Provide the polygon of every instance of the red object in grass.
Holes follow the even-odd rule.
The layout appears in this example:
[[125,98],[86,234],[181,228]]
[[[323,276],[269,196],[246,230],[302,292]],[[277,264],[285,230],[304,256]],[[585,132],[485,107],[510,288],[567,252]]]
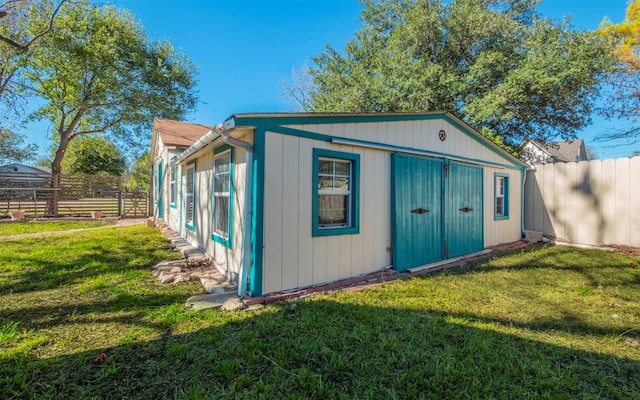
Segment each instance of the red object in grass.
[[629,268],[635,268],[636,266],[632,261],[629,266],[631,267]]
[[108,356],[104,353],[101,353],[95,360],[95,362],[97,362],[101,363],[105,361],[107,357]]

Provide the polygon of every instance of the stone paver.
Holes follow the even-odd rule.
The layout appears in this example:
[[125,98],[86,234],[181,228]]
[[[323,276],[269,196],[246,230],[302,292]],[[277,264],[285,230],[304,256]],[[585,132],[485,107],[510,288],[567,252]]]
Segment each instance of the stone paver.
[[223,295],[224,300],[220,301],[214,300],[206,301],[204,305],[199,303],[198,308],[202,309],[216,307],[221,307],[224,302],[230,295],[235,295],[237,291],[236,287],[219,271],[215,267],[209,257],[200,249],[193,246],[173,230],[162,224],[157,224],[163,234],[171,244],[183,254],[184,258],[180,260],[170,261],[166,261],[158,264],[154,267],[152,272],[162,283],[169,284],[175,284],[192,280],[199,280],[203,286],[206,293],[201,296],[214,296],[206,299],[216,299],[215,295]]

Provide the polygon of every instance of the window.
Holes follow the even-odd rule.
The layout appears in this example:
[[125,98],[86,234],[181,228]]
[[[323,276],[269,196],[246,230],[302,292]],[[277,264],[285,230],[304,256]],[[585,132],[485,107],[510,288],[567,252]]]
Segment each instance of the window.
[[175,208],[176,200],[176,171],[177,167],[175,166],[171,166],[170,175],[170,204],[172,208]]
[[195,207],[194,203],[195,197],[195,164],[191,164],[187,166],[186,173],[186,185],[185,189],[186,193],[185,200],[185,221],[186,225],[190,230],[194,230],[195,226]]
[[313,182],[313,232],[313,236],[320,236],[350,234],[359,233],[359,187],[358,183],[359,175],[359,155],[355,154],[338,152],[320,149],[314,149]]
[[230,247],[231,243],[231,224],[232,198],[233,188],[232,184],[233,162],[233,155],[232,150],[228,148],[225,150],[226,146],[215,150],[220,152],[214,154],[213,187],[213,231],[212,240]]
[[508,186],[508,182],[509,178],[505,175],[497,174],[495,176],[495,219],[508,219],[509,215]]

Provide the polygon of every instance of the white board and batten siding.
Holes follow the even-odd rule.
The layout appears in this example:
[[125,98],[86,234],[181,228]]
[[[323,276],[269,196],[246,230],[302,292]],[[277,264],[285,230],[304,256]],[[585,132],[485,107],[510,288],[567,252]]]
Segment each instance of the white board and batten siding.
[[[193,230],[182,227],[182,234],[192,245],[205,251],[209,255],[216,265],[233,283],[237,284],[241,266],[242,244],[244,236],[243,230],[246,174],[246,151],[241,148],[233,148],[233,192],[231,242],[230,247],[212,240],[213,226],[213,170],[214,148],[218,148],[225,143],[216,142],[213,146],[209,146],[197,153],[198,157],[182,164],[181,184],[179,193],[186,193],[186,175],[187,165],[195,161],[196,178],[195,201],[195,225]],[[184,225],[186,212],[183,196],[180,195],[182,212],[182,225]],[[238,139],[250,142],[253,140],[253,134],[246,134]]]
[[[264,201],[263,294],[325,283],[383,270],[391,265],[391,151],[354,145],[334,144],[319,140],[270,132],[265,132]],[[440,153],[453,159],[459,157],[481,163],[484,169],[484,246],[489,246],[521,239],[521,209],[522,171],[517,168],[503,168],[498,165],[514,165],[505,158],[443,119],[413,121],[288,125],[289,128],[336,137]],[[312,237],[312,198],[313,148],[326,149],[360,155],[360,228],[358,234]],[[509,191],[510,219],[495,221],[494,216],[494,176],[495,172],[509,175]],[[446,131],[446,140],[441,141],[438,134],[441,129]]]

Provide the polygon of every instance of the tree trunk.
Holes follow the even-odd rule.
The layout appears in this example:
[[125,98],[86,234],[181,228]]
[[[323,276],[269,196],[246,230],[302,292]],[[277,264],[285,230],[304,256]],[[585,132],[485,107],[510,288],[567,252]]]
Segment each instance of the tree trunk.
[[56,217],[59,215],[59,206],[58,208],[60,197],[60,184],[61,164],[67,147],[70,140],[67,135],[62,135],[61,140],[52,164],[52,189],[53,193],[48,202],[46,214]]

